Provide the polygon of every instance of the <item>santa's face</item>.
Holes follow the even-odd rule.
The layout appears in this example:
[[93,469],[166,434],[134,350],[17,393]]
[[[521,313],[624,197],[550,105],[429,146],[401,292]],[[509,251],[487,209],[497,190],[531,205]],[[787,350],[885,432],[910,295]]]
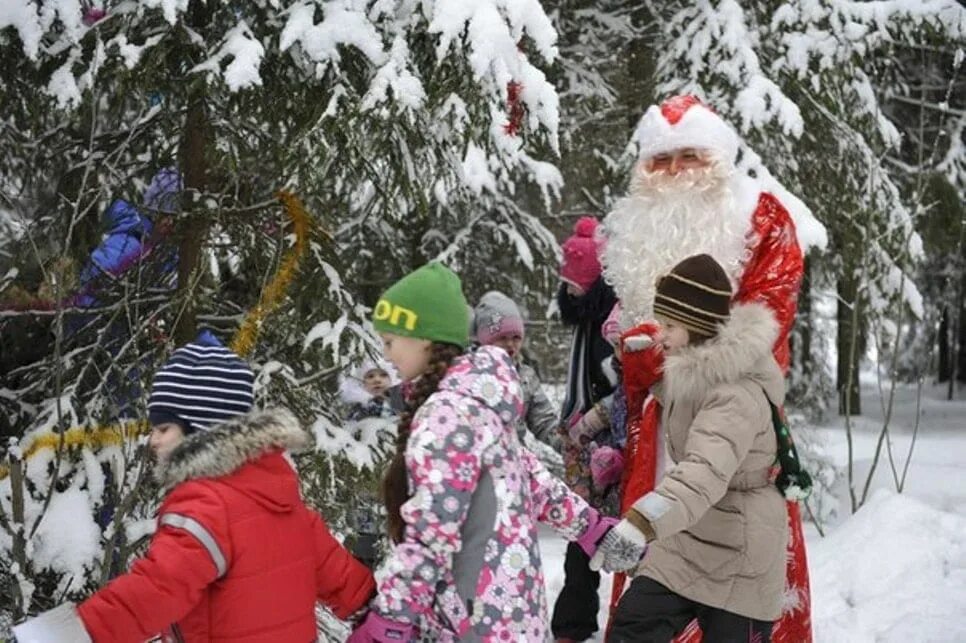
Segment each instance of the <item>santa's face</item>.
[[709,167],[712,163],[711,156],[704,151],[694,148],[685,148],[657,154],[642,162],[644,171],[654,174],[659,173],[674,175],[682,172],[702,170]]
[[613,285],[622,305],[621,327],[627,328],[653,318],[653,300],[656,280],[688,256],[706,253],[716,258],[735,283],[740,275],[746,248],[746,235],[751,227],[751,212],[739,212],[733,196],[734,166],[717,158],[709,151],[687,149],[670,152],[669,157],[659,154],[640,161],[634,170],[628,195],[619,201],[602,225],[606,241],[603,253],[604,277]]

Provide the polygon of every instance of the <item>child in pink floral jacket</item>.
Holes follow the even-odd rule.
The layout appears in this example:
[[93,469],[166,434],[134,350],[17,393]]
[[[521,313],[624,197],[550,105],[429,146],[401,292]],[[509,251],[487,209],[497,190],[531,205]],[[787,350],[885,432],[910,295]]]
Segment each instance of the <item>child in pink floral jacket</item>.
[[409,408],[400,422],[397,457],[390,466],[384,488],[392,538],[396,543],[378,577],[379,592],[361,626],[353,634],[349,642],[424,640],[441,641],[543,641],[548,637],[548,618],[536,524],[547,523],[591,553],[615,521],[600,518],[597,512],[550,474],[520,442],[514,427],[523,409],[520,381],[509,355],[498,347],[484,347],[470,354],[462,354],[468,340],[467,309],[458,277],[440,264],[430,264],[404,278],[385,293],[374,311],[374,325],[384,339],[386,355],[404,379],[415,382]]

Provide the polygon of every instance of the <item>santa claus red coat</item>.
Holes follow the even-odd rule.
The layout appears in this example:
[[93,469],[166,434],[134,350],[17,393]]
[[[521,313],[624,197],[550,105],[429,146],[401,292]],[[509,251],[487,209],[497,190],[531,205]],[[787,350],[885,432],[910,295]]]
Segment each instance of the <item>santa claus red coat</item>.
[[[604,227],[608,245],[604,253],[605,275],[613,282],[624,309],[622,320],[625,329],[650,319],[654,279],[683,258],[707,250],[730,272],[735,288],[735,303],[762,302],[773,312],[781,330],[773,352],[779,365],[786,371],[790,362],[789,337],[797,308],[797,298],[803,271],[803,258],[791,216],[774,195],[760,190],[752,179],[735,174],[722,180],[728,187],[723,198],[707,197],[708,220],[701,219],[703,191],[691,189],[699,203],[695,213],[674,212],[673,200],[665,221],[650,215],[648,208],[657,201],[631,195],[617,206]],[[661,410],[646,388],[658,378],[660,361],[652,352],[624,353],[624,383],[628,404],[628,440],[624,458],[629,463],[623,479],[622,513],[656,485],[663,445],[660,428]],[[731,172],[739,138],[723,120],[691,96],[673,98],[648,110],[636,132],[641,159],[683,148],[709,150]],[[799,504],[788,502],[790,535],[783,617],[773,627],[772,641],[783,643],[811,642],[809,581]],[[678,641],[700,642],[700,631],[694,622]],[[621,576],[615,579],[612,610],[625,586]],[[735,215],[734,227],[724,221],[716,230],[723,209]],[[619,234],[632,231],[641,243],[621,241]],[[650,186],[635,184],[633,178],[631,192],[650,193]],[[684,229],[675,225],[680,218],[692,219],[683,222]]]

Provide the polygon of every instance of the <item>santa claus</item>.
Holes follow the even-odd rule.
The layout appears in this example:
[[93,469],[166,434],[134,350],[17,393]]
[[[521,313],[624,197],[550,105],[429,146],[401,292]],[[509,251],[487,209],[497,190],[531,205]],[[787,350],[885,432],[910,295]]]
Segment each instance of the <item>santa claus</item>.
[[[661,375],[662,354],[656,344],[633,352],[633,348],[649,344],[640,337],[655,333],[653,305],[656,281],[680,261],[695,254],[709,253],[729,273],[735,303],[759,302],[767,306],[780,328],[773,355],[784,371],[789,367],[789,334],[793,325],[803,267],[802,253],[791,216],[774,195],[762,190],[759,182],[736,169],[740,138],[727,123],[693,96],[677,96],[647,110],[635,133],[640,156],[632,174],[628,195],[619,201],[603,223],[606,240],[602,257],[605,276],[619,298],[621,328],[625,330],[624,384],[628,402],[628,436],[622,505],[624,511],[654,487],[661,473],[664,439],[660,426],[661,408],[647,390]],[[789,538],[786,591],[781,619],[774,624],[772,641],[800,643],[811,640],[809,585],[800,514],[797,503],[788,502]],[[700,641],[700,631],[694,622],[677,640]],[[613,605],[618,601],[625,582],[615,581]]]

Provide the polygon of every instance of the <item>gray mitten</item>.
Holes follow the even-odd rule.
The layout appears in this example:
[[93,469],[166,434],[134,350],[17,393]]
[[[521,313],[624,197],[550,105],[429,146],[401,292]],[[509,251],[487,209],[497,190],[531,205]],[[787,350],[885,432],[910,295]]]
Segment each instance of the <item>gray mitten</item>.
[[622,572],[632,569],[638,565],[646,550],[647,540],[644,534],[635,526],[626,519],[622,519],[618,524],[605,535],[589,564],[591,570],[598,571],[602,569],[607,572]]

